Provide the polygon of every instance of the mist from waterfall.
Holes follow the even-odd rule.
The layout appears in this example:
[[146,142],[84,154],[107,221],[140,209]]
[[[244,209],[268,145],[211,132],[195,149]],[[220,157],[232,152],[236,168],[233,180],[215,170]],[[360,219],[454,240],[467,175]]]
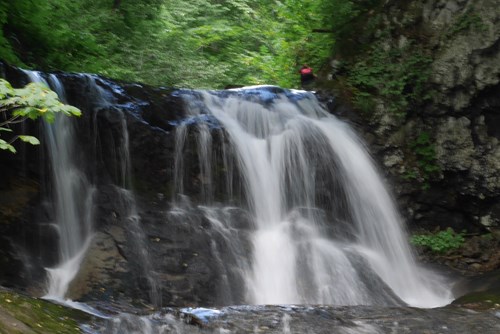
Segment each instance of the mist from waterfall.
[[[198,154],[201,185],[201,200],[204,210],[212,212],[213,227],[224,226],[225,232],[234,230],[232,221],[221,224],[221,219],[214,219],[213,208],[215,183],[211,170],[220,163],[227,173],[225,183],[225,194],[232,194],[236,183],[233,176],[238,173],[243,193],[241,206],[248,209],[252,218],[251,254],[245,254],[239,249],[237,270],[245,285],[245,302],[252,304],[278,304],[391,305],[404,303],[420,307],[436,307],[450,303],[452,296],[443,278],[421,267],[415,262],[400,216],[373,162],[360,139],[346,123],[329,114],[310,92],[281,90],[274,86],[244,88],[227,92],[192,92],[183,95],[190,115],[178,128],[175,177],[176,191],[183,192],[182,153],[186,140],[187,126],[194,124]],[[215,161],[212,146],[214,134],[223,138],[224,147],[221,161]],[[238,201],[229,197],[231,205]],[[238,239],[235,232],[231,240]]]

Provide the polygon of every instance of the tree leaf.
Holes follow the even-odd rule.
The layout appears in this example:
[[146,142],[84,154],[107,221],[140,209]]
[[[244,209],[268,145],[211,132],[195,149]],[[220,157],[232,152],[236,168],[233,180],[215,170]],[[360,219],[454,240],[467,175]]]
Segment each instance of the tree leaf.
[[18,138],[24,142],[25,142],[29,143],[33,145],[39,145],[40,143],[40,142],[37,138],[33,136],[23,135],[19,135]]
[[5,141],[6,140],[0,139],[0,149],[3,150],[8,150],[13,153],[16,153],[16,151],[14,147],[10,144]]

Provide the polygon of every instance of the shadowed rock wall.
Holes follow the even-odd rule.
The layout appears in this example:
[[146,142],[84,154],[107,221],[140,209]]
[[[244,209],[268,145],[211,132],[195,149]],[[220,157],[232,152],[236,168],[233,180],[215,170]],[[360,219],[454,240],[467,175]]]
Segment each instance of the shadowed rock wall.
[[[189,216],[178,219],[168,213],[174,193],[175,123],[184,118],[184,105],[177,92],[166,88],[155,88],[123,83],[116,83],[91,75],[55,73],[64,86],[68,103],[82,109],[82,118],[72,120],[76,126],[77,163],[96,187],[94,236],[80,273],[71,286],[67,297],[75,299],[118,301],[164,305],[210,305],[242,302],[242,292],[227,294],[227,290],[243,291],[242,287],[232,286],[224,287],[220,280],[220,267],[215,260],[232,261],[220,250],[225,247],[223,238],[214,231],[201,213],[195,209],[197,200],[202,192],[199,175],[195,138],[189,129],[184,153],[185,165],[184,183],[192,202],[182,204],[191,208]],[[0,186],[2,243],[0,247],[1,285],[28,289],[35,295],[44,295],[45,268],[57,265],[57,236],[52,225],[55,216],[51,204],[50,163],[43,145],[35,149],[21,147],[18,155],[13,156],[5,152],[0,152],[2,174],[6,181]],[[4,65],[2,69],[3,76],[17,88],[28,83],[28,77],[20,70]],[[130,178],[123,185],[124,153],[124,119],[128,130],[131,167]],[[24,131],[40,136],[37,122],[27,123]],[[245,213],[235,210],[231,214],[246,225]],[[138,218],[132,217],[132,207],[136,207]]]

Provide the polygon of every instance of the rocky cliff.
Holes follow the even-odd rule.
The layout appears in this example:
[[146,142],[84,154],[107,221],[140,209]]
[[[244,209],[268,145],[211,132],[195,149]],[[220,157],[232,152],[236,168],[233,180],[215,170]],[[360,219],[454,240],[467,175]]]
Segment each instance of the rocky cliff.
[[499,144],[500,80],[500,15],[497,0],[428,1],[384,1],[349,26],[350,34],[340,38],[329,68],[322,73],[324,90],[336,92],[340,99],[351,104],[356,112],[339,111],[342,117],[350,118],[365,135],[390,180],[396,185],[396,195],[402,209],[412,228],[451,227],[458,231],[466,228],[470,232],[482,232],[500,226],[500,148]]

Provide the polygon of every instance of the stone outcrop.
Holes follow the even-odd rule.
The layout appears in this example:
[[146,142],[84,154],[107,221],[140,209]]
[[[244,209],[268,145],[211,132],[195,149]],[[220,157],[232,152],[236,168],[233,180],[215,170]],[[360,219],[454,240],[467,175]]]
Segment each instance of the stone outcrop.
[[[408,61],[417,49],[431,62],[420,70],[430,69],[426,82],[425,94],[395,114],[389,111],[387,99],[375,96],[374,108],[368,113],[355,112],[351,113],[342,112],[341,117],[352,119],[369,143],[376,158],[383,167],[388,179],[395,187],[395,194],[411,227],[433,229],[437,227],[483,233],[499,227],[500,171],[499,119],[500,100],[500,13],[495,0],[472,0],[452,1],[429,0],[425,1],[382,1],[381,5],[364,16],[352,48],[363,52],[353,56],[339,50],[329,69],[324,71],[325,86],[350,80],[352,65],[368,59],[367,45],[398,54],[396,61]],[[337,85],[336,94],[349,97],[349,87]],[[406,94],[414,79],[408,81],[401,94]]]

